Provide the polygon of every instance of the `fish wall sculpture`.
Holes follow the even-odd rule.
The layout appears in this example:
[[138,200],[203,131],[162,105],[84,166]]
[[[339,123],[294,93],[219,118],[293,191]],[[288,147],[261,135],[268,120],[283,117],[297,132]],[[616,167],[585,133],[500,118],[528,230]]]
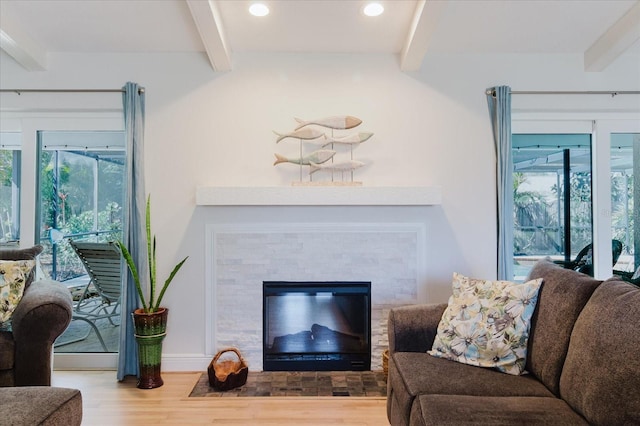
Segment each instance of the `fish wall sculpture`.
[[333,157],[337,152],[333,150],[317,150],[302,158],[298,157],[288,158],[282,155],[275,153],[276,161],[274,162],[274,166],[278,164],[285,163],[291,163],[301,165],[310,165],[311,163],[320,164],[324,163]]
[[348,145],[354,145],[362,143],[366,141],[372,137],[374,133],[366,132],[361,132],[359,133],[345,136],[341,137],[335,137],[327,136],[324,138],[317,138],[319,139],[309,141],[309,142],[320,145],[324,146],[328,145],[332,143]]
[[[299,155],[287,156],[275,153],[274,166],[285,163],[291,163],[299,166],[299,182],[304,185],[303,171],[305,166],[309,166],[308,173],[309,185],[362,185],[362,182],[355,182],[353,171],[365,165],[365,163],[354,159],[354,149],[360,144],[370,139],[374,134],[370,132],[360,131],[347,131],[362,124],[362,120],[354,116],[348,115],[337,115],[314,120],[306,120],[295,118],[297,124],[293,131],[286,133],[273,132],[277,137],[276,143],[288,138],[293,139],[299,147]],[[314,174],[318,171],[326,171],[328,176],[319,176],[317,181]],[[341,175],[334,176],[340,171]]]
[[300,129],[290,133],[285,134],[279,133],[275,131],[274,132],[278,137],[275,143],[277,143],[286,138],[295,138],[300,139],[309,140],[326,137],[324,132],[317,129],[311,128],[303,128],[305,129]]
[[364,163],[359,161],[353,160],[343,162],[337,163],[324,164],[310,163],[310,174],[312,174],[319,170],[334,171],[345,172],[352,171],[365,165]]
[[363,122],[358,118],[353,116],[336,116],[315,120],[306,121],[299,118],[294,119],[300,124],[294,129],[297,130],[303,128],[306,126],[313,125],[334,129],[350,129],[355,127],[361,124]]

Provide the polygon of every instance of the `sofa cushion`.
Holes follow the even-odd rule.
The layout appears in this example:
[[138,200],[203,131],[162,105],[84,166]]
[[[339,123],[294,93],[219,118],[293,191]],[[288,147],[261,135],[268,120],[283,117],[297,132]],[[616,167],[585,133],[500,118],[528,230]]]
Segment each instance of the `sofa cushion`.
[[8,370],[14,368],[14,356],[15,344],[12,333],[7,331],[0,331],[0,370]]
[[560,394],[571,406],[591,423],[597,425],[640,425],[640,358],[637,353],[640,348],[640,288],[617,279],[610,279],[597,288],[575,323],[560,382]]
[[43,386],[25,387],[16,387],[0,388],[0,416],[2,424],[13,425],[54,425],[77,426],[82,423],[82,397],[80,391],[76,389]]
[[397,352],[390,355],[388,384],[393,390],[393,396],[403,412],[408,413],[416,397],[423,394],[471,395],[482,396],[522,396],[555,397],[545,386],[530,375],[507,375],[495,370],[476,367],[430,356],[426,353],[404,352]]
[[453,282],[453,294],[439,324],[432,350],[428,351],[430,355],[474,366],[494,368],[505,373],[517,375],[524,373],[527,346],[531,317],[535,308],[542,279],[531,280],[525,283],[515,283],[507,281],[480,280],[466,277],[460,274],[454,273]]
[[527,370],[545,384],[555,395],[559,396],[559,387],[560,377],[574,324],[580,313],[595,289],[599,286],[601,282],[581,273],[571,270],[565,269],[546,260],[541,260],[535,264],[529,275],[528,279],[544,278],[538,297],[538,304],[533,316],[529,340],[527,364]]
[[460,426],[492,425],[492,426],[525,424],[532,425],[589,425],[582,417],[573,411],[564,401],[555,398],[533,397],[502,397],[455,395],[421,395],[412,408],[411,425]]
[[10,319],[15,309],[22,298],[24,291],[27,278],[36,264],[34,260],[26,260],[14,261],[0,260],[0,330],[5,330],[10,331]]
[[[23,260],[35,260],[39,254],[43,251],[43,246],[39,245],[32,246],[34,247],[23,249],[10,249],[6,248],[0,249],[0,260],[8,260],[12,261]],[[25,286],[25,290],[33,282],[35,275],[35,267],[31,272],[28,277]]]

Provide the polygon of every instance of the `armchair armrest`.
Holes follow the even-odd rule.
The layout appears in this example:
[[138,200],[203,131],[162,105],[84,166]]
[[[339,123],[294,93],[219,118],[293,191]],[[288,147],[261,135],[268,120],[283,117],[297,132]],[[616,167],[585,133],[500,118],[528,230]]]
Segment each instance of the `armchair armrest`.
[[12,316],[13,337],[15,342],[15,362],[14,369],[16,386],[50,385],[52,345],[56,338],[65,331],[72,318],[72,301],[70,292],[66,287],[58,282],[50,280],[40,280],[30,284]]
[[392,308],[389,313],[388,326],[388,331],[389,349],[390,353],[397,352],[424,352],[431,349],[437,332],[437,328],[447,304],[428,304],[414,305]]

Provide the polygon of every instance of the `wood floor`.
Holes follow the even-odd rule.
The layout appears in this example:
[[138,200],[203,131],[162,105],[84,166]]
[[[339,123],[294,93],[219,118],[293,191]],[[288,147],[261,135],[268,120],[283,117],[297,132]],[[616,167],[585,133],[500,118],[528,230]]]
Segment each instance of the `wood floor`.
[[389,425],[386,416],[386,400],[382,398],[335,397],[317,398],[294,397],[290,398],[267,397],[263,398],[188,398],[188,395],[202,373],[163,373],[164,386],[151,390],[136,389],[134,377],[118,383],[115,371],[53,371],[52,386],[77,388],[81,390],[83,398],[83,425],[203,425],[207,424],[226,425],[347,425],[360,426]]

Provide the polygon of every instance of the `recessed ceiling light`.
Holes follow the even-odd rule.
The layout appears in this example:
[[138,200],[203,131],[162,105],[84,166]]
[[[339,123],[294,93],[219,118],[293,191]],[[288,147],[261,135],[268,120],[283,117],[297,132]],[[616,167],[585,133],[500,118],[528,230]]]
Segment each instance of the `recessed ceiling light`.
[[254,16],[261,17],[265,16],[269,14],[269,8],[263,3],[253,3],[249,8],[249,12]]
[[363,13],[367,16],[373,17],[381,15],[384,11],[384,7],[379,3],[374,2],[366,5],[363,10]]

